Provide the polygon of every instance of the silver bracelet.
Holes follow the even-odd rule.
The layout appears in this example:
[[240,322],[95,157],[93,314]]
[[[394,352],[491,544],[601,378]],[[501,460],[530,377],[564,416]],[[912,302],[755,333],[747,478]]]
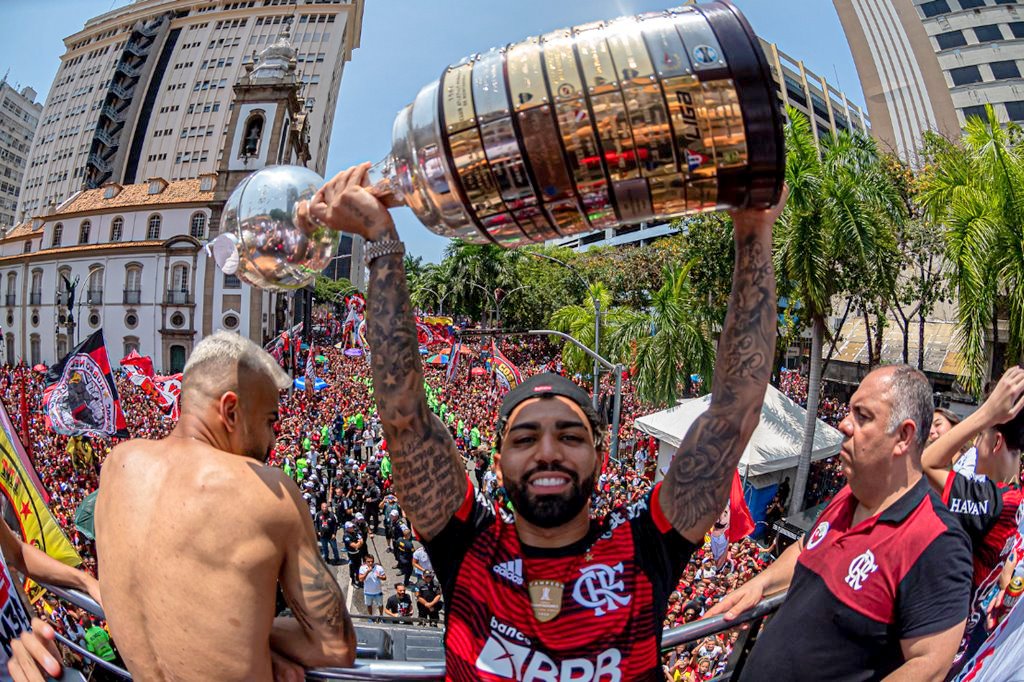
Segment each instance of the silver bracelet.
[[403,241],[387,239],[382,241],[367,242],[364,252],[364,260],[367,266],[380,257],[391,254],[397,254],[404,255],[405,251],[405,246]]

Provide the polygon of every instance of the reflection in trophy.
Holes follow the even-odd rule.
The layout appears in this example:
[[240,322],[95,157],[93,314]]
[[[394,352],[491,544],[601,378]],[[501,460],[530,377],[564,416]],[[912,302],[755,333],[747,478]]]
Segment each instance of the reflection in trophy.
[[404,202],[429,229],[443,236],[510,247],[600,229],[735,207],[772,205],[779,199],[784,171],[781,114],[768,65],[754,32],[731,3],[718,1],[551,32],[472,57],[446,69],[441,78],[422,89],[412,104],[401,111],[394,122],[392,153],[372,170],[374,191]]
[[[473,57],[447,68],[439,80],[425,86],[394,122],[391,154],[371,170],[372,192],[408,205],[423,224],[441,236],[511,247],[594,230],[736,207],[767,207],[779,201],[785,168],[781,112],[766,58],[748,22],[729,2],[718,1],[558,30]],[[300,230],[292,217],[297,202],[311,198],[322,179],[301,167],[271,167],[256,173],[236,187],[225,208],[222,231],[229,241],[212,250],[225,273],[236,266],[239,277],[263,289],[291,289],[307,285],[328,263],[337,237],[322,226],[309,235]]]

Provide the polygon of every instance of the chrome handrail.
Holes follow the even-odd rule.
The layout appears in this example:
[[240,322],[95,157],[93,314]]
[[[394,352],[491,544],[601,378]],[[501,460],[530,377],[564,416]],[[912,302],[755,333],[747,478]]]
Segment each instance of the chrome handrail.
[[[436,682],[444,679],[445,667],[443,662],[418,662],[357,660],[352,668],[320,668],[307,670],[307,680],[398,680],[424,682]],[[781,592],[761,600],[758,604],[727,622],[722,615],[692,622],[664,631],[662,639],[662,652],[680,644],[723,632],[765,617],[775,612],[782,605],[787,592]],[[78,590],[41,583],[42,586],[57,596],[98,617],[105,618],[102,608],[88,595]],[[85,658],[126,679],[131,679],[130,673],[101,659],[58,633],[57,637],[60,642]]]
[[779,608],[785,599],[787,592],[781,592],[763,599],[753,607],[741,613],[734,620],[726,621],[723,615],[702,619],[674,628],[663,631],[662,648],[664,650],[680,644],[723,632],[752,621],[757,620],[771,614]]

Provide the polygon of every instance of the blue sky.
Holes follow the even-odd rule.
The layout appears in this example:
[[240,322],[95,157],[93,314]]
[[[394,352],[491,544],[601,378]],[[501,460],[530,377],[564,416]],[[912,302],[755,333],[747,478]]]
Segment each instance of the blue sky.
[[[363,160],[377,161],[389,152],[393,117],[427,83],[437,78],[447,65],[473,53],[566,26],[635,13],[663,9],[682,2],[632,0],[367,0],[360,46],[345,69],[333,130],[327,167],[329,175]],[[64,51],[63,38],[81,29],[87,19],[128,2],[121,0],[0,0],[0,21],[6,28],[0,46],[0,69],[9,71],[9,82],[33,86],[44,100]],[[759,34],[842,89],[852,101],[863,104],[859,80],[837,15],[830,0],[734,0]],[[397,209],[395,219],[409,252],[431,261],[439,260],[447,241],[423,228],[408,209]]]

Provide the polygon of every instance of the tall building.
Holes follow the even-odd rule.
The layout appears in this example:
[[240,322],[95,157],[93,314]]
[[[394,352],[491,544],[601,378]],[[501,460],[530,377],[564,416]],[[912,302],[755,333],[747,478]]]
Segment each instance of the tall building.
[[968,116],[983,115],[985,104],[992,104],[999,121],[1024,121],[1024,83],[1020,78],[1024,59],[1024,7],[1016,0],[833,0],[847,36],[864,91],[876,138],[914,167],[921,165],[921,137],[929,129],[956,138]]
[[[806,115],[814,123],[813,130],[816,141],[824,135],[844,131],[871,133],[872,120],[862,108],[849,100],[844,93],[829,83],[826,78],[808,69],[803,62],[778,49],[776,44],[760,39],[776,85],[780,106],[792,107]],[[591,231],[563,239],[549,240],[550,243],[577,249],[584,249],[596,246],[607,246],[645,243],[679,231],[670,223],[641,224]]]
[[112,181],[126,186],[155,176],[171,180],[193,179],[217,169],[232,107],[232,87],[252,63],[253,55],[275,42],[285,26],[290,24],[301,91],[309,122],[311,167],[323,175],[344,64],[359,44],[364,0],[139,0],[89,20],[81,31],[65,39],[66,48],[43,110],[19,203],[19,220],[45,214],[79,190],[95,188]]
[[285,32],[273,45],[264,48],[232,87],[230,115],[220,148],[212,150],[219,161],[214,171],[193,179],[168,179],[154,175],[136,183],[104,182],[99,188],[80,190],[56,207],[15,227],[0,242],[0,271],[3,362],[51,363],[63,357],[75,343],[102,327],[112,361],[134,349],[153,357],[155,366],[168,372],[180,371],[196,343],[218,329],[234,330],[261,344],[293,324],[296,311],[292,297],[243,285],[237,277],[220,271],[203,246],[217,234],[225,201],[237,184],[252,172],[274,164],[308,165],[311,159],[310,116],[302,98],[296,56]]
[[11,86],[4,77],[0,82],[0,235],[4,234],[15,225],[18,200],[33,140],[41,113],[44,105],[35,101],[37,94],[31,87],[24,87],[19,90]]

